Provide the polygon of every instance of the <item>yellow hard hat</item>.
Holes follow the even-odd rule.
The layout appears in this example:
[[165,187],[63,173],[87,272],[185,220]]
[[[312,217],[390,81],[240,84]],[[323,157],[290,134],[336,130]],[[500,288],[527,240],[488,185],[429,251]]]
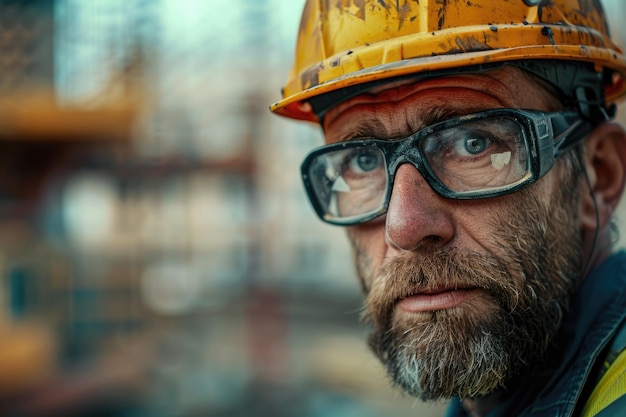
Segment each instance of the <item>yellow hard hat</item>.
[[[309,102],[329,93],[396,77],[429,75],[464,68],[484,68],[494,64],[527,62],[535,65],[541,61],[579,67],[582,63],[598,76],[603,85],[602,100],[612,104],[626,93],[626,57],[621,49],[611,41],[605,16],[599,0],[471,0],[424,1],[405,0],[307,0],[303,13],[296,48],[295,62],[283,92],[283,99],[270,107],[273,112],[291,118],[318,122],[318,116]],[[553,76],[543,77],[554,83],[554,77],[560,83],[561,73],[544,65]],[[576,99],[577,93],[571,90],[563,93]],[[565,83],[577,83],[575,78]],[[559,86],[563,91],[570,88]]]

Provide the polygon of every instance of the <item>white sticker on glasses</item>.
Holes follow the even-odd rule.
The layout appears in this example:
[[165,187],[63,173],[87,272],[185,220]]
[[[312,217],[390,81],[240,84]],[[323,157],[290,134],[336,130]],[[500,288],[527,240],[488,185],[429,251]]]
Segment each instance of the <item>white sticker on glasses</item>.
[[338,176],[340,177],[337,177],[333,184],[332,189],[332,191],[337,192],[350,192],[351,190],[350,186],[349,186],[343,178],[344,177]]
[[492,165],[497,171],[500,171],[505,166],[509,164],[511,157],[511,153],[512,152],[508,151],[507,152],[496,154],[491,155],[491,159]]

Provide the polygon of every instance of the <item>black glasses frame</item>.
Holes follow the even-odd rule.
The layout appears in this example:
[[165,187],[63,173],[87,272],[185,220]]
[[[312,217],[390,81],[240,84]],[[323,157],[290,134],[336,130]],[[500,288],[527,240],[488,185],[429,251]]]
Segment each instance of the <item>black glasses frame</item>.
[[[385,140],[373,138],[361,138],[322,146],[309,153],[301,165],[301,175],[308,198],[320,219],[331,224],[347,226],[368,222],[386,213],[389,203],[397,169],[401,164],[409,163],[415,167],[434,191],[445,198],[461,200],[490,198],[510,194],[528,186],[543,177],[553,166],[555,160],[566,151],[581,141],[592,129],[591,123],[582,119],[577,112],[553,112],[549,113],[533,110],[509,109],[503,108],[465,115],[446,120],[424,128],[402,139]],[[455,192],[446,187],[433,171],[417,143],[426,136],[435,132],[455,127],[464,123],[497,117],[501,118],[505,117],[514,121],[521,127],[529,159],[528,176],[515,183],[486,190]],[[344,150],[354,148],[378,148],[384,156],[386,164],[388,181],[382,206],[378,210],[351,217],[337,218],[329,215],[320,202],[312,179],[309,174],[312,162],[319,156],[339,150]]]

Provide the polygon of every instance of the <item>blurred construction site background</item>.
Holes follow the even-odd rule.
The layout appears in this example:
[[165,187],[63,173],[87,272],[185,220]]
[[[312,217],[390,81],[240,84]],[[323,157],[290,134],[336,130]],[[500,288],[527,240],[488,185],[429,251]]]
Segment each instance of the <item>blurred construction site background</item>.
[[[314,217],[301,189],[298,166],[306,151],[322,142],[318,128],[281,119],[268,113],[268,105],[277,99],[291,63],[302,0],[0,0],[0,416],[131,416],[136,417],[247,416],[441,416],[443,404],[426,406],[391,390],[382,370],[365,345],[366,328],[359,321],[361,296],[352,271],[350,250],[341,230],[323,225]],[[626,16],[626,6],[618,0],[604,1],[612,17]],[[613,28],[625,40],[623,24]]]

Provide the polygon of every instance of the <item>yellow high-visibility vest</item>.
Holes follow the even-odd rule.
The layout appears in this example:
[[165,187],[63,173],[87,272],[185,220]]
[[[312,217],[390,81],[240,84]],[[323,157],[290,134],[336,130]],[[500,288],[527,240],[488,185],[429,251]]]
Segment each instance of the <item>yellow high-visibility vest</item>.
[[581,417],[596,417],[626,416],[626,326],[622,326],[622,329],[618,335],[611,349],[613,356],[610,353],[604,365],[606,370],[597,384],[588,400],[582,413]]

